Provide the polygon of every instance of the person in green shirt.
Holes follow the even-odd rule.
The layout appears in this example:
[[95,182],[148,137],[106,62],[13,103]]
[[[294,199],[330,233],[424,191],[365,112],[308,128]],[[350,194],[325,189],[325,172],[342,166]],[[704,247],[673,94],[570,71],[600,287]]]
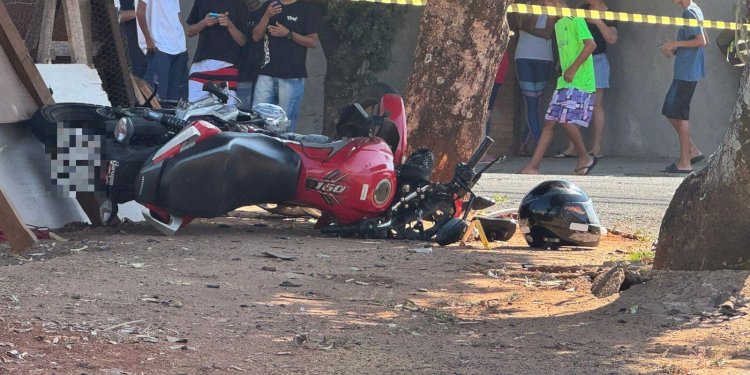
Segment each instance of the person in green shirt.
[[[539,168],[542,160],[553,139],[556,123],[562,124],[567,134],[577,151],[578,159],[575,173],[579,175],[588,175],[598,162],[586,152],[585,145],[578,126],[587,127],[591,121],[595,99],[596,86],[592,53],[596,48],[596,44],[586,24],[585,19],[577,17],[564,17],[555,22],[555,29],[562,71],[562,76],[558,79],[557,86],[547,111],[541,137],[530,162],[519,172],[523,174],[539,174]],[[564,6],[561,0],[556,6]]]

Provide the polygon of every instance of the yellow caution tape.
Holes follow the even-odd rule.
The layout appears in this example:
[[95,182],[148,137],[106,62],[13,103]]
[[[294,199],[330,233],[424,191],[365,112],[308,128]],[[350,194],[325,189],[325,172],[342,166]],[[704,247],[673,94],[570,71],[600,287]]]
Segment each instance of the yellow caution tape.
[[[621,12],[589,10],[585,9],[562,8],[547,6],[519,4],[511,4],[507,11],[513,13],[570,17],[577,17],[625,22],[681,26],[701,27],[705,28],[725,30],[736,30],[745,29],[750,30],[750,24],[743,24],[734,22],[720,21],[688,19],[683,18]],[[404,5],[423,6],[427,4],[427,0],[350,0],[356,2],[363,2]]]
[[664,25],[685,26],[727,30],[738,30],[742,28],[750,29],[750,24],[741,24],[734,22],[688,19],[680,17],[672,17],[640,14],[620,12],[565,8],[559,8],[548,6],[517,4],[511,4],[508,9],[508,13],[513,13],[556,16],[571,17],[576,17],[624,22],[642,23]]

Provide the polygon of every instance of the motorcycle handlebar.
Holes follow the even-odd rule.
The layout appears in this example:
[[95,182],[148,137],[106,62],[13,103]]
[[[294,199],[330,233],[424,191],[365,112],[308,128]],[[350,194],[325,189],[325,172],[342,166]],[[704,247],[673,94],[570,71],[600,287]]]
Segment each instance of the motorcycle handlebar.
[[177,132],[181,131],[182,129],[190,124],[190,122],[180,119],[174,116],[161,113],[146,109],[144,112],[143,117],[149,120],[156,121],[168,129]]
[[470,159],[467,164],[467,167],[474,169],[479,162],[484,156],[488,151],[490,147],[494,142],[492,138],[487,136],[479,146]]

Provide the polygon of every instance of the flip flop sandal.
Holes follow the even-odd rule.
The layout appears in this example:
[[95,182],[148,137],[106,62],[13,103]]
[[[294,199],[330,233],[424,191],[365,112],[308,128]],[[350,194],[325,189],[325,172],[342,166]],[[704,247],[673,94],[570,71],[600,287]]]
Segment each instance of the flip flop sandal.
[[590,154],[588,155],[595,159],[602,159],[605,157],[603,156],[602,155],[598,156],[592,153],[588,153]]
[[578,155],[567,154],[563,151],[560,151],[556,154],[555,154],[554,158],[572,158],[577,156]]
[[705,159],[705,155],[701,154],[701,155],[696,156],[690,159],[691,164],[695,164]]
[[586,172],[582,175],[584,176],[589,175],[593,169],[597,164],[598,163],[598,159],[594,158],[591,164],[587,166],[582,167],[575,169],[575,173],[579,176],[578,172],[583,170],[586,169]]
[[672,163],[672,164],[666,167],[662,172],[670,173],[687,174],[694,172],[691,170],[687,170],[679,169],[677,168],[675,163]]

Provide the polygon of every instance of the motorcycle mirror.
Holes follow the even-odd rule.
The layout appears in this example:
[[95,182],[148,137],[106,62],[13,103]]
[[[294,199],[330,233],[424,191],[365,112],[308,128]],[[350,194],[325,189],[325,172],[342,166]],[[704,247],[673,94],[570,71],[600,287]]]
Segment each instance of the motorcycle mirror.
[[468,228],[468,224],[463,220],[456,218],[452,218],[449,220],[439,228],[436,234],[436,241],[439,245],[444,246],[460,241],[464,234]]
[[121,143],[125,143],[129,142],[132,138],[134,134],[134,126],[131,119],[128,117],[122,117],[117,123],[114,130],[114,137],[116,141]]

